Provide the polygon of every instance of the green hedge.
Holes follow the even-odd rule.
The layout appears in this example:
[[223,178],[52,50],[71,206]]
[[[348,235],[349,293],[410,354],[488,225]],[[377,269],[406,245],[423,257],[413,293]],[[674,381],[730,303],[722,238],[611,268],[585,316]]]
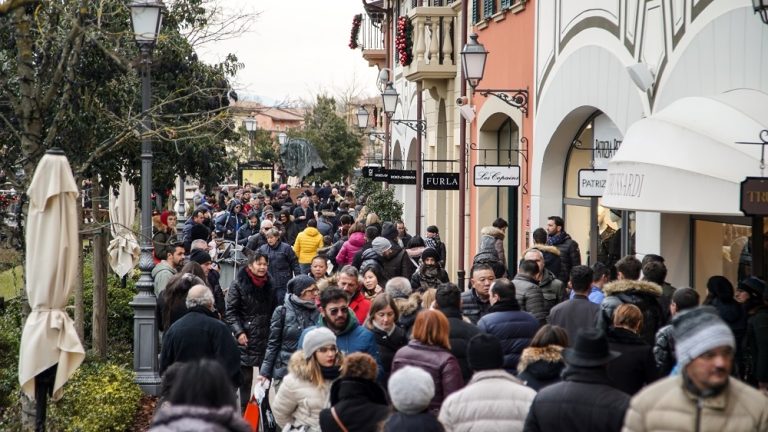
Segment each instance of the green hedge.
[[18,359],[22,328],[21,325],[21,300],[17,298],[6,302],[6,312],[0,315],[0,408],[8,407],[17,402],[20,387],[18,383]]
[[128,431],[132,426],[142,393],[138,385],[133,382],[135,374],[125,366],[108,363],[92,362],[82,365],[65,386],[65,393],[60,401],[50,404],[49,430],[56,430],[86,432],[93,431]]

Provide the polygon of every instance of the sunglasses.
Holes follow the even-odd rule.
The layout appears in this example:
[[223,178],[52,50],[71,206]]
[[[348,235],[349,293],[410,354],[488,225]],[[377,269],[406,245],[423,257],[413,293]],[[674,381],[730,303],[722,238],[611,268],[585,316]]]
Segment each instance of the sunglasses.
[[339,307],[337,308],[332,308],[328,309],[328,313],[332,316],[335,316],[340,314],[344,315],[348,313],[348,311],[347,307]]
[[330,351],[330,352],[334,353],[338,352],[338,348],[336,346],[332,345],[333,346],[322,347],[317,350],[318,353],[324,354]]

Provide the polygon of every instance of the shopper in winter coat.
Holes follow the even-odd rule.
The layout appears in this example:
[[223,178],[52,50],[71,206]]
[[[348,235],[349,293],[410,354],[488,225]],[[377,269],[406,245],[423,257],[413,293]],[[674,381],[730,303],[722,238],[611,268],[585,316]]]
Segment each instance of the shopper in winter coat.
[[563,283],[567,283],[571,268],[581,264],[581,256],[579,246],[564,229],[564,220],[558,216],[550,216],[548,220],[546,229],[548,234],[547,245],[556,246],[560,251],[561,265],[561,269],[560,273],[556,275]]
[[323,237],[316,227],[317,223],[316,219],[308,219],[306,228],[299,233],[293,245],[293,249],[297,257],[300,267],[300,272],[304,274],[308,273],[310,268],[312,258],[317,255],[318,250],[323,247]]
[[[410,279],[416,269],[405,250],[396,243],[390,240],[386,240],[390,243],[390,247],[383,250],[376,250],[381,256],[381,264],[388,278],[397,277],[403,277]],[[373,248],[375,249],[375,243]]]
[[441,432],[445,430],[434,414],[428,410],[436,393],[435,384],[432,376],[422,368],[411,366],[405,366],[392,375],[388,383],[388,390],[395,410],[385,422],[382,431],[389,432],[417,431],[422,432]]
[[439,256],[436,250],[429,248],[425,248],[420,258],[421,262],[416,272],[414,272],[410,279],[412,289],[421,292],[431,288],[437,288],[439,284],[449,282],[449,277],[446,271],[439,265]]
[[740,351],[741,344],[746,333],[747,319],[746,313],[744,309],[735,299],[735,292],[733,286],[729,280],[723,276],[713,276],[708,279],[707,286],[708,294],[702,304],[713,306],[717,311],[719,315],[729,326],[733,332],[737,342],[737,351]]
[[508,226],[508,222],[502,218],[498,218],[492,223],[492,227],[498,229],[500,233],[493,231],[488,231],[496,238],[495,245],[496,250],[499,258],[506,268],[507,264],[507,260],[504,247],[504,241],[506,233]]
[[168,374],[163,378],[163,386],[169,388],[167,403],[160,406],[149,428],[150,432],[175,432],[198,431],[229,432],[249,432],[251,429],[233,405],[235,398],[224,367],[218,361],[209,358],[178,364],[171,383]]
[[447,396],[463,387],[464,383],[458,361],[450,352],[448,319],[440,312],[433,310],[422,310],[418,315],[413,330],[411,341],[397,352],[393,361],[392,372],[409,365],[418,367],[429,373],[434,383],[435,393],[429,405],[429,411],[436,415],[443,401]]
[[337,266],[340,267],[351,264],[356,253],[362,248],[366,241],[365,239],[364,226],[361,222],[356,222],[350,227],[348,240],[342,245],[341,249],[335,258]]
[[570,284],[571,290],[575,293],[572,298],[561,303],[552,308],[549,315],[549,323],[562,327],[567,332],[569,340],[574,340],[579,329],[584,328],[591,328],[595,326],[596,318],[600,311],[599,305],[592,302],[587,298],[593,278],[593,273],[592,268],[582,265],[572,267],[570,278]]
[[[676,363],[675,350],[675,345],[672,324],[668,324],[657,331],[653,353],[657,371],[660,377],[669,375]],[[699,305],[699,295],[696,290],[689,288],[679,288],[673,293],[670,305],[670,313],[672,317],[682,312],[693,308]]]
[[467,321],[462,317],[460,309],[461,301],[461,293],[459,289],[455,284],[449,283],[445,283],[438,286],[435,295],[435,308],[439,310],[447,317],[450,329],[449,332],[450,351],[456,357],[461,369],[464,381],[468,382],[472,375],[472,371],[467,360],[467,347],[470,339],[481,332],[476,326]]
[[425,243],[422,237],[418,235],[413,235],[410,239],[408,243],[403,247],[406,247],[406,252],[410,258],[414,268],[418,268],[421,257],[426,247]]
[[555,246],[547,245],[547,233],[545,229],[541,228],[537,228],[532,235],[534,245],[532,247],[541,251],[543,255],[545,268],[554,275],[560,275],[562,267],[560,256],[560,249]]
[[296,275],[302,274],[296,255],[290,245],[280,241],[280,235],[277,229],[273,228],[266,233],[267,240],[267,244],[260,247],[256,252],[267,257],[269,261],[269,272],[273,287],[277,304],[283,304],[287,288],[287,282]]
[[664,315],[659,300],[662,293],[661,287],[655,283],[639,280],[641,262],[629,254],[616,263],[618,280],[605,285],[602,290],[606,296],[601,304],[601,310],[598,315],[597,326],[605,332],[611,326],[615,309],[622,304],[635,304],[643,313],[643,327],[640,333],[641,338],[649,344],[655,343],[655,333],[662,327]]
[[642,325],[642,313],[636,306],[629,304],[619,305],[614,314],[613,327],[609,329],[607,336],[610,350],[620,352],[621,356],[611,361],[607,369],[609,379],[614,383],[614,387],[630,395],[634,395],[644,386],[656,380],[658,376],[652,352],[652,348],[637,335]]
[[225,320],[239,343],[241,355],[241,368],[244,378],[244,382],[240,387],[241,405],[244,409],[249,399],[253,376],[253,367],[261,366],[264,359],[270,328],[270,320],[276,305],[274,290],[267,270],[269,265],[268,257],[257,252],[248,259],[248,265],[240,269],[227,294]]
[[599,329],[586,329],[579,332],[573,348],[563,350],[567,366],[562,376],[563,381],[546,387],[539,391],[533,402],[525,423],[525,431],[559,432],[563,431],[582,432],[615,432],[620,430],[630,399],[628,395],[612,387],[606,373],[605,365],[620,354],[610,351],[604,332]]
[[743,305],[748,317],[746,334],[744,340],[743,367],[741,373],[747,383],[763,390],[768,390],[768,303],[765,296],[768,292],[763,281],[755,277],[750,277],[739,283],[737,293],[737,298]]
[[248,222],[242,225],[239,230],[237,234],[237,244],[243,246],[247,246],[250,238],[259,234],[260,227],[260,223],[257,211],[252,211],[247,215]]
[[461,298],[461,313],[469,319],[472,324],[477,324],[480,318],[487,313],[490,307],[489,298],[489,293],[490,287],[495,280],[495,274],[492,268],[485,264],[479,264],[473,266],[470,270],[470,280],[471,288],[463,292]]
[[270,326],[270,333],[264,360],[261,365],[259,372],[262,380],[282,380],[287,373],[288,364],[291,356],[298,348],[298,341],[304,329],[314,326],[319,316],[319,312],[315,302],[318,297],[319,290],[314,279],[307,275],[298,275],[288,282],[289,296],[283,305],[277,307],[272,315]]
[[397,325],[404,330],[407,335],[410,335],[414,323],[417,315],[421,308],[421,297],[419,293],[413,293],[409,281],[402,277],[397,277],[389,280],[385,287],[385,292],[393,298],[398,310],[398,316]]
[[361,267],[360,272],[362,279],[361,291],[365,298],[371,301],[378,295],[384,291],[384,287],[386,278],[382,266],[376,262],[369,262],[371,261],[365,263],[365,265]]
[[512,281],[514,285],[516,294],[516,300],[521,310],[529,313],[535,317],[541,326],[547,322],[548,312],[547,306],[538,282],[539,276],[539,267],[537,263],[531,260],[524,260],[519,265],[518,272]]
[[389,295],[384,293],[377,296],[372,302],[368,317],[365,323],[365,327],[375,335],[383,370],[384,383],[388,379],[392,366],[392,362],[397,351],[408,343],[408,339],[404,330],[396,325],[399,317],[399,312],[393,298]]
[[537,332],[531,342],[530,346],[524,349],[517,366],[517,377],[527,385],[537,392],[543,388],[561,381],[561,373],[565,367],[565,363],[562,353],[563,349],[568,346],[568,338],[564,329],[560,327],[551,325],[544,325]]
[[624,420],[624,432],[642,432],[679,430],[709,432],[768,431],[768,403],[764,394],[731,376],[736,342],[730,329],[711,307],[698,307],[676,315],[673,319],[676,355],[681,373],[650,385],[633,398]]
[[377,375],[377,366],[375,361],[370,355],[362,353],[354,353],[344,358],[341,367],[341,376],[331,385],[330,396],[331,408],[324,408],[320,414],[320,424],[322,432],[341,432],[345,431],[366,432],[379,432],[383,422],[389,415],[390,411],[385,391],[375,380]]
[[473,264],[484,263],[489,265],[494,268],[494,271],[497,278],[506,277],[506,265],[502,258],[499,254],[496,245],[497,241],[501,241],[503,246],[504,233],[499,229],[492,226],[486,226],[481,229],[481,237],[478,252],[473,259]]
[[331,383],[339,376],[339,369],[343,356],[336,345],[336,337],[332,331],[326,328],[319,327],[307,332],[302,342],[302,349],[292,354],[288,367],[289,372],[284,379],[271,405],[276,423],[285,431],[296,430],[304,430],[308,432],[320,432],[319,418],[321,410],[329,406],[328,400],[330,392]]
[[515,373],[518,361],[523,349],[528,346],[539,327],[539,322],[529,313],[522,311],[516,300],[515,285],[507,279],[497,279],[491,287],[490,294],[491,307],[488,313],[479,320],[478,325],[479,330],[497,337],[501,342],[504,355],[504,368],[510,373]]
[[468,350],[469,361],[474,374],[467,386],[447,397],[440,410],[439,419],[447,431],[464,432],[479,430],[486,432],[507,432],[522,431],[527,414],[536,392],[505,371],[501,343],[493,335],[479,334],[470,340]]
[[159,263],[166,255],[165,254],[166,248],[174,241],[178,241],[176,229],[176,224],[177,220],[176,213],[165,210],[157,217],[152,217],[153,229],[153,236],[152,240],[154,249],[154,254],[155,264]]
[[228,204],[226,212],[215,218],[215,231],[217,235],[227,240],[235,241],[236,234],[240,228],[247,223],[245,216],[241,213],[242,209],[242,203],[238,199],[233,199]]

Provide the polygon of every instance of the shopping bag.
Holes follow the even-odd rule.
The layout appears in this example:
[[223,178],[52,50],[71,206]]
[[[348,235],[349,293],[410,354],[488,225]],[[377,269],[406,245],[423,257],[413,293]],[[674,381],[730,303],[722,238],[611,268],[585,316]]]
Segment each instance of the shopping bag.
[[250,425],[252,432],[258,432],[260,423],[261,411],[258,402],[252,397],[250,401],[249,401],[243,416],[244,420]]
[[261,432],[278,432],[278,428],[276,423],[270,406],[268,397],[263,397],[259,404],[261,409],[261,414],[260,418],[261,424]]

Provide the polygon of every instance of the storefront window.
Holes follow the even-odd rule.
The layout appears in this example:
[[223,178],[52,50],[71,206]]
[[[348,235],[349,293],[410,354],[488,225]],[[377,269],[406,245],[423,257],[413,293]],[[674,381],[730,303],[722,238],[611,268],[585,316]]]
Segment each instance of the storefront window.
[[701,295],[706,295],[706,283],[711,276],[720,275],[724,276],[736,287],[739,280],[744,279],[752,274],[752,225],[701,220],[695,220],[694,229],[695,248],[694,253],[694,285]]

